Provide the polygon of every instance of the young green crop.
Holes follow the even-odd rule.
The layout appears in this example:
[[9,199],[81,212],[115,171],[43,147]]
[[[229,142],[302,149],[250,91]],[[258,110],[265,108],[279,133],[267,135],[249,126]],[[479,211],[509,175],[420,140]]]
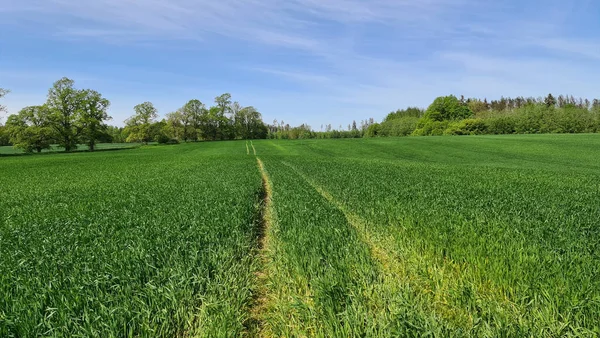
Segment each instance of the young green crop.
[[388,337],[409,336],[504,337],[523,336],[600,336],[600,229],[597,222],[600,217],[600,137],[596,135],[530,135],[510,136],[198,143],[110,152],[0,157],[0,328],[0,336],[275,336]]
[[[600,244],[598,200],[600,196],[600,139],[597,135],[428,138],[280,142],[265,141],[255,143],[258,153],[263,153],[267,167],[282,161],[289,164],[286,174],[304,176],[350,214],[354,214],[367,239],[396,262],[388,269],[397,271],[397,284],[409,286],[393,299],[405,297],[411,300],[405,304],[404,313],[428,313],[429,326],[418,328],[418,335],[436,332],[443,335],[476,336],[591,336],[600,334],[600,257],[596,249]],[[274,200],[275,205],[283,200],[293,200],[298,197],[290,196]],[[378,336],[394,336],[391,330],[379,332]],[[387,318],[389,327],[394,328],[394,318]],[[364,321],[362,325],[368,327],[374,324]],[[315,213],[323,213],[317,209],[310,209]]]
[[174,147],[151,147],[126,151],[1,158],[0,223],[0,336],[130,336],[151,337],[184,335],[209,337],[239,335],[243,332],[253,285],[256,207],[261,185],[255,162],[242,151],[243,143],[193,144]]

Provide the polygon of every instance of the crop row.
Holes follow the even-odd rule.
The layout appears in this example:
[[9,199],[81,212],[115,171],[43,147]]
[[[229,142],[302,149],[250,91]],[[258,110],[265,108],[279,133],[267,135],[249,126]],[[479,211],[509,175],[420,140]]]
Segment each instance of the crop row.
[[2,160],[0,199],[0,336],[129,336],[148,337],[186,335],[212,336],[239,335],[243,332],[254,285],[254,262],[256,207],[261,186],[255,160],[246,155],[238,144],[147,148],[106,153],[23,157]]
[[[272,160],[289,162],[288,171],[305,177],[363,223],[366,236],[396,262],[394,268],[404,273],[396,279],[397,285],[405,285],[406,313],[425,310],[432,325],[420,327],[420,335],[427,332],[479,336],[530,336],[589,335],[598,334],[600,327],[599,236],[597,221],[600,217],[597,202],[600,198],[598,151],[590,147],[599,141],[591,136],[579,136],[589,144],[577,148],[567,135],[562,141],[555,137],[536,137],[520,143],[499,138],[468,138],[459,141],[431,139],[416,150],[409,146],[412,141],[364,140],[307,142],[290,144],[287,152],[265,142],[256,146]],[[293,195],[276,200],[275,204],[287,199],[298,198]],[[564,158],[552,155],[564,152]],[[314,213],[323,213],[313,208]]]

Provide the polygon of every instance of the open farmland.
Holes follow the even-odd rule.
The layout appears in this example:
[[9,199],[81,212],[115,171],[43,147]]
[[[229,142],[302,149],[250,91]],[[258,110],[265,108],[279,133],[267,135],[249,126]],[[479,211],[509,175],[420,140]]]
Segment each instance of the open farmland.
[[494,337],[503,336],[591,336],[600,335],[600,137],[596,135],[530,135],[513,136],[447,137],[380,139],[228,142],[201,143],[106,152],[1,158],[0,223],[0,336],[302,336],[377,337],[422,336]]
[[176,147],[150,147],[124,151],[10,157],[1,160],[0,222],[0,336],[144,336],[148,337],[186,335],[220,336],[242,332],[251,291],[254,265],[252,252],[255,245],[255,222],[261,182],[255,159],[247,157],[241,144],[213,143],[200,146],[193,144]]

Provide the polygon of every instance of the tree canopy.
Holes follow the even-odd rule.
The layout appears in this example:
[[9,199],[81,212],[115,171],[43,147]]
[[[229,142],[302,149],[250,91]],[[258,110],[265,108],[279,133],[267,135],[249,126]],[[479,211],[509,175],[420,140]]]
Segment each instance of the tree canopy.
[[245,107],[237,102],[232,102],[231,94],[226,93],[215,98],[215,105],[208,108],[203,102],[197,99],[190,100],[177,110],[167,114],[163,120],[155,122],[156,114],[149,120],[143,117],[147,115],[146,111],[152,111],[151,103],[147,102],[135,107],[135,114],[126,121],[127,126],[124,131],[129,135],[126,141],[141,141],[145,142],[152,141],[171,143],[205,140],[204,141],[238,139],[251,139],[266,138],[269,130],[262,120],[260,112],[252,106]]
[[75,89],[74,81],[68,78],[62,78],[54,83],[48,92],[46,103],[40,106],[34,106],[26,107],[17,114],[9,116],[6,127],[12,144],[23,149],[27,152],[38,151],[49,148],[50,144],[57,143],[68,152],[76,149],[78,144],[82,142],[88,145],[89,150],[93,151],[97,142],[106,135],[107,126],[105,122],[110,119],[107,113],[110,102],[96,91],[88,89]]
[[9,116],[6,126],[11,141],[15,147],[22,149],[26,152],[41,151],[49,148],[53,139],[53,131],[50,120],[50,111],[46,105],[40,106],[32,106],[24,108],[17,114]]
[[469,118],[473,113],[467,104],[459,100],[453,95],[437,97],[427,109],[423,117],[436,121],[442,121]]

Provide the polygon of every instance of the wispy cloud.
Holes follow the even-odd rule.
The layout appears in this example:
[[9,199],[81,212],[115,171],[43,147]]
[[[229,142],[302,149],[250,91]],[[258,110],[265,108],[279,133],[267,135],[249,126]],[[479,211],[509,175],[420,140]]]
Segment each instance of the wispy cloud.
[[[596,37],[580,33],[600,28],[596,26],[585,26],[585,22],[594,22],[599,5],[591,0],[529,2],[476,0],[194,0],[40,0],[0,1],[0,22],[15,25],[37,37],[73,42],[98,43],[102,46],[150,46],[157,55],[187,53],[198,45],[198,53],[223,49],[223,57],[215,56],[209,61],[222,72],[236,70],[282,81],[235,81],[251,94],[277,92],[280,102],[283,98],[298,100],[298,111],[305,111],[309,101],[322,102],[314,106],[346,112],[352,120],[367,112],[373,115],[406,105],[425,105],[436,96],[450,93],[494,97],[502,95],[535,95],[555,90],[585,95],[593,91],[594,78],[600,71],[594,62],[600,59],[600,42]],[[182,87],[196,88],[203,74],[169,64],[169,69],[114,68],[130,77],[111,80],[138,84],[154,77],[169,84],[167,90],[186,91]],[[280,83],[297,84],[284,89]],[[291,115],[295,108],[286,106]],[[228,52],[238,56],[226,58]],[[274,106],[272,115],[280,113]],[[134,80],[142,72],[142,80]]]

